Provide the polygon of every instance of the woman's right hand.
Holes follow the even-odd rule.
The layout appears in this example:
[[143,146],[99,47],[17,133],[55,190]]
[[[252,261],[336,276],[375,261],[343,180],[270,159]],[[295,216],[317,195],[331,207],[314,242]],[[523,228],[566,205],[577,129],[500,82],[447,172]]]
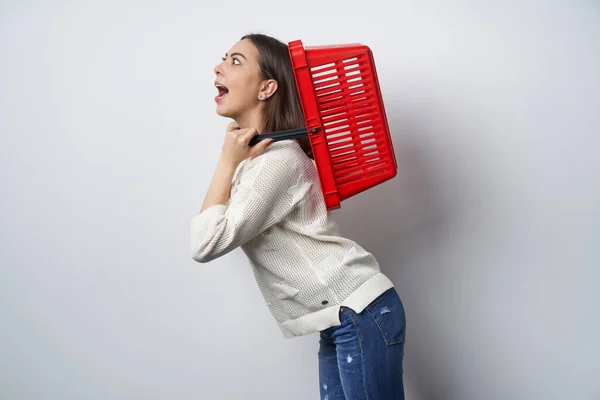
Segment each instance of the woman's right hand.
[[249,128],[241,129],[235,121],[233,121],[228,125],[225,140],[222,148],[221,157],[222,161],[232,164],[236,166],[249,157],[254,158],[262,154],[273,140],[271,139],[264,139],[254,146],[249,146],[249,142],[254,136],[258,134],[257,130],[253,128]]

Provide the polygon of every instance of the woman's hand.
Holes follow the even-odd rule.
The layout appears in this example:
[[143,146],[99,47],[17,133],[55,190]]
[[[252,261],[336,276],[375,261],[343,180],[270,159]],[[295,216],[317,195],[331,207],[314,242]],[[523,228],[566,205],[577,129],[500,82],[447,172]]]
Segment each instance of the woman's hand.
[[221,154],[221,160],[227,163],[230,163],[236,166],[249,157],[254,158],[262,154],[273,140],[271,139],[264,139],[254,146],[250,147],[248,142],[259,132],[253,128],[240,129],[235,120],[228,125],[226,135]]

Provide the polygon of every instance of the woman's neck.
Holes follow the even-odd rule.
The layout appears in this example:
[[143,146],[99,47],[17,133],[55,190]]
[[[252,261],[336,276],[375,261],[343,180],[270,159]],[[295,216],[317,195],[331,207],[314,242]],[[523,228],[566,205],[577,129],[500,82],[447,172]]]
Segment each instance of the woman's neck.
[[253,110],[252,112],[248,112],[241,116],[234,118],[235,121],[241,129],[253,128],[258,130],[259,134],[263,133],[264,126],[263,123],[263,117],[260,110]]

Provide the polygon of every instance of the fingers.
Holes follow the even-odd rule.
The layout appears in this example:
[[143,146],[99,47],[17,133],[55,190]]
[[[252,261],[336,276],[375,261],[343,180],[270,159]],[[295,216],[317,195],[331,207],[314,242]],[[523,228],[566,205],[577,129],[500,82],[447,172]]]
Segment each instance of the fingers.
[[236,139],[238,143],[247,143],[259,132],[253,128],[249,128],[241,129],[238,124],[234,121],[228,124],[226,132]]
[[249,128],[251,129],[241,129],[238,131],[233,133],[235,136],[235,140],[238,144],[246,146],[248,146],[249,142],[253,136],[257,133],[255,129]]
[[248,145],[250,141],[254,136],[258,134],[257,130],[253,128],[249,128],[245,129],[240,129],[237,131],[233,132],[233,134],[237,142],[237,143],[242,144]]
[[242,134],[244,138],[245,141],[248,142],[252,139],[252,137],[259,133],[258,132],[257,130],[253,128],[248,128],[245,133],[244,131]]
[[261,141],[254,146],[253,147],[250,153],[252,157],[256,157],[262,154],[268,147],[272,142],[274,140],[271,138],[267,139],[265,139]]
[[[240,145],[249,145],[250,140],[255,136],[258,135],[257,129],[251,128],[247,128],[241,129],[238,124],[234,120],[228,124],[227,131],[230,140]],[[268,145],[272,140],[263,139],[256,144],[258,145],[251,146],[257,150],[264,151]],[[262,143],[265,143],[260,146],[258,146]]]
[[233,121],[228,124],[227,129],[228,133],[230,131],[234,131],[239,129],[239,126],[236,121]]

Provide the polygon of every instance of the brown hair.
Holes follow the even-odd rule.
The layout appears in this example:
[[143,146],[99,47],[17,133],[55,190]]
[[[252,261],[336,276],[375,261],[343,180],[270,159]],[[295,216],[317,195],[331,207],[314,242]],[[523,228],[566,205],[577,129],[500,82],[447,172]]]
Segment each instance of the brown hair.
[[[278,84],[278,88],[266,103],[263,113],[263,133],[277,132],[278,131],[305,127],[305,122],[296,86],[295,79],[287,45],[272,37],[262,34],[249,34],[242,37],[241,40],[248,39],[254,44],[260,54],[259,61],[260,68],[264,79],[274,79]],[[295,138],[309,158],[313,158],[311,146],[308,137]]]

